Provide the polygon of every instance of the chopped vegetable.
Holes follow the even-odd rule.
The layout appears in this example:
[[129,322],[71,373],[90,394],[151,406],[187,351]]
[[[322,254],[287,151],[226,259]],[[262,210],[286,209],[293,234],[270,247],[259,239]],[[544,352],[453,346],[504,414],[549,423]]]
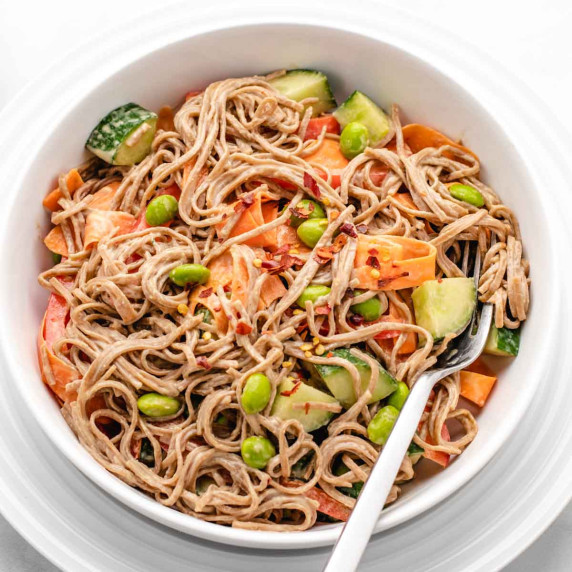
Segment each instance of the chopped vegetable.
[[[80,188],[84,183],[77,169],[73,168],[67,174],[65,180],[68,191],[72,197],[76,190]],[[59,186],[48,194],[43,201],[43,206],[53,212],[57,211],[60,207],[58,203],[63,196]]]
[[290,217],[290,226],[297,228],[301,224],[306,220],[321,219],[326,218],[326,214],[320,203],[308,199],[304,199],[299,202],[293,210],[294,214]]
[[357,499],[362,489],[364,484],[361,480],[357,482],[353,483],[351,487],[339,487],[339,491],[348,496],[352,498]]
[[455,277],[428,281],[414,291],[412,297],[417,325],[429,331],[435,340],[440,340],[448,334],[458,334],[469,324],[477,302],[476,288],[472,278]]
[[312,118],[308,123],[304,137],[304,141],[314,139],[318,139],[324,129],[326,133],[338,135],[340,134],[340,125],[333,115],[325,115],[324,116]]
[[178,212],[178,202],[176,198],[171,195],[164,195],[158,196],[151,200],[146,209],[145,216],[147,223],[151,226],[157,226],[162,225],[172,220]]
[[496,376],[488,376],[472,371],[464,370],[460,372],[461,395],[481,407],[483,407],[496,381]]
[[156,114],[134,103],[129,103],[115,109],[106,115],[93,130],[86,143],[87,149],[108,163],[116,165],[133,165],[141,161],[150,151],[156,128],[157,118]]
[[324,139],[316,151],[304,158],[308,162],[316,166],[319,174],[322,178],[326,179],[326,173],[318,168],[321,166],[327,169],[331,175],[331,186],[335,188],[339,187],[341,182],[341,178],[343,171],[349,162],[342,153],[338,142],[331,139]]
[[[424,452],[424,457],[434,462],[435,462],[443,467],[447,467],[450,461],[451,455],[442,451],[434,451],[427,449]],[[443,423],[441,431],[441,436],[444,441],[450,441],[450,435],[447,426]],[[431,438],[429,434],[425,437],[425,441],[433,446],[435,444]]]
[[492,325],[486,343],[484,350],[484,353],[506,357],[513,357],[518,355],[520,340],[520,329],[497,328],[493,323]]
[[[275,400],[270,414],[284,420],[295,419],[299,421],[307,432],[311,432],[329,423],[339,403],[334,397],[301,381],[293,381],[288,378],[282,382],[278,388]],[[323,409],[315,404],[325,404],[335,406],[329,409]]]
[[380,235],[371,236],[360,234],[358,238],[357,252],[354,263],[355,275],[358,280],[358,287],[363,289],[376,290],[397,290],[417,286],[435,278],[436,248],[428,242],[398,236]]
[[[353,379],[349,371],[341,365],[314,364],[315,369],[336,399],[347,409],[357,401],[354,389]],[[346,348],[339,348],[332,351],[332,357],[345,359],[357,368],[360,378],[362,392],[367,390],[371,377],[371,368],[366,362],[355,356]],[[378,362],[379,376],[371,398],[367,403],[373,403],[391,394],[397,387],[397,382]]]
[[365,126],[369,133],[369,145],[374,147],[388,134],[390,127],[390,123],[389,119],[382,109],[373,102],[370,98],[360,91],[354,91],[340,107],[333,113],[343,129],[351,122],[358,122]]
[[[364,302],[363,302],[350,306],[351,311],[363,317],[368,323],[376,320],[381,316],[382,306],[378,296],[374,296]],[[356,296],[363,293],[363,291],[357,290],[353,292]]]
[[336,103],[326,75],[319,71],[307,69],[294,69],[288,71],[283,75],[273,79],[269,82],[274,88],[287,97],[296,101],[301,101],[308,98],[318,98],[317,102],[308,105],[305,107],[312,107],[312,115],[316,116],[335,107]]
[[136,223],[136,219],[131,214],[121,211],[106,211],[94,209],[87,216],[85,225],[84,242],[84,248],[87,249],[91,248],[103,238],[126,234],[132,231]]
[[400,411],[403,407],[406,401],[409,394],[409,389],[407,385],[403,382],[398,382],[396,390],[391,394],[387,400],[387,404],[392,406]]
[[[409,146],[412,152],[416,153],[423,149],[428,147],[437,148],[447,145],[451,146],[471,155],[478,160],[477,155],[467,148],[453,141],[449,138],[441,133],[433,129],[423,125],[415,124],[411,124],[403,127],[402,131],[405,143]],[[456,158],[452,153],[447,151],[443,154],[450,158]]]

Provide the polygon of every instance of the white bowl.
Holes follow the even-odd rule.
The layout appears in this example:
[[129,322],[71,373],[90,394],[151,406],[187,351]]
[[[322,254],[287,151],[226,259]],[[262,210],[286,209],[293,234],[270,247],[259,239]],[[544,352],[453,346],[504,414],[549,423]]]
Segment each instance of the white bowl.
[[123,483],[102,469],[78,443],[40,379],[37,363],[35,338],[48,296],[37,286],[36,275],[51,263],[41,240],[50,225],[40,199],[53,187],[56,175],[79,163],[84,157],[83,145],[93,125],[106,111],[130,100],[155,109],[166,103],[177,104],[187,90],[201,88],[215,79],[264,72],[279,68],[310,67],[326,71],[340,101],[354,89],[361,89],[387,108],[393,102],[400,103],[403,120],[430,124],[455,137],[461,137],[482,159],[484,180],[495,188],[519,218],[534,285],[534,302],[522,336],[520,356],[505,367],[485,409],[478,415],[480,433],[470,447],[444,471],[422,476],[406,487],[404,496],[381,515],[376,531],[393,527],[426,511],[461,487],[493,457],[519,423],[541,379],[542,368],[557,350],[549,325],[557,317],[557,270],[551,253],[556,251],[556,240],[545,213],[540,194],[518,153],[518,141],[511,141],[502,128],[502,118],[492,117],[462,86],[425,61],[385,42],[335,28],[290,24],[269,24],[254,26],[237,26],[194,36],[157,49],[133,61],[80,98],[66,112],[61,122],[38,136],[43,139],[40,151],[32,153],[21,167],[17,187],[5,198],[0,243],[0,253],[6,273],[0,288],[0,305],[3,309],[3,319],[0,323],[0,348],[11,375],[6,382],[15,383],[48,436],[77,468],[109,493],[133,509],[176,530],[223,543],[260,548],[305,548],[333,543],[340,531],[339,525],[321,526],[302,533],[282,534],[236,530],[195,519],[164,507]]

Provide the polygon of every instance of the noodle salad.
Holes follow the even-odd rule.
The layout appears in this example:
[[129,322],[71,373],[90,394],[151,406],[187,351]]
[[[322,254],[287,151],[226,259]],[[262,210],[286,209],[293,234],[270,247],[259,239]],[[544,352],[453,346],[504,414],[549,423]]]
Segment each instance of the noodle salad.
[[[43,199],[53,225],[44,241],[54,258],[54,266],[39,275],[39,284],[51,293],[38,337],[38,352],[42,378],[60,403],[63,416],[83,446],[106,470],[164,505],[206,521],[253,530],[302,531],[320,522],[345,521],[414,384],[469,322],[478,300],[494,304],[494,320],[484,353],[494,356],[516,356],[529,304],[528,264],[523,255],[519,227],[514,214],[480,178],[480,162],[475,152],[430,127],[414,123],[402,126],[396,104],[388,114],[366,94],[356,90],[338,107],[325,74],[312,70],[287,70],[264,76],[225,79],[188,93],[179,108],[164,107],[156,113],[132,102],[109,112],[92,131],[86,143],[91,159],[59,177],[58,186]],[[472,442],[478,430],[473,412],[484,406],[497,378],[490,367],[491,357],[443,380],[434,389],[387,502],[392,502],[400,495],[400,485],[414,478],[417,462],[446,466]],[[469,243],[477,243],[483,263],[478,289],[465,273]]]

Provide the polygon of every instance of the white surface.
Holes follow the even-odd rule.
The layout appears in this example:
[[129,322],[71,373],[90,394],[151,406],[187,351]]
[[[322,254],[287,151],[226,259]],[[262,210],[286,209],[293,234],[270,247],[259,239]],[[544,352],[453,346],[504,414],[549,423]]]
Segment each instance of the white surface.
[[[565,33],[557,34],[557,30],[552,29],[545,32],[546,36],[542,35],[538,38],[539,30],[548,25],[566,25],[562,14],[553,14],[549,5],[543,14],[535,14],[534,21],[534,27],[531,19],[529,33],[523,33],[522,23],[519,22],[520,27],[516,36],[520,37],[522,42],[520,50],[515,48],[515,37],[505,35],[502,39],[506,49],[502,54],[508,54],[506,61],[514,71],[520,62],[527,65],[522,67],[526,74],[526,79],[531,80],[535,83],[534,87],[552,85],[554,89],[545,95],[546,100],[550,97],[563,97],[568,90],[562,84],[561,78],[556,74],[557,66],[549,74],[545,60],[556,54],[564,49],[564,53],[570,54],[572,46],[562,46],[553,55],[550,50],[554,49],[554,38],[567,38]],[[14,85],[6,79],[11,71],[16,73],[11,76],[18,81],[22,78],[17,75],[25,69],[28,74],[30,69],[42,70],[46,63],[43,57],[48,55],[48,50],[43,48],[46,43],[54,43],[54,54],[62,48],[62,43],[69,47],[73,42],[70,35],[66,36],[61,32],[69,26],[69,19],[62,18],[55,23],[55,28],[48,25],[50,13],[36,15],[38,30],[32,24],[32,32],[36,35],[29,38],[30,45],[36,48],[35,52],[23,50],[27,43],[26,37],[22,38],[24,30],[12,29],[10,20],[7,33],[3,35],[2,40],[7,42],[9,48],[13,50],[16,43],[15,38],[17,37],[18,52],[13,55],[17,57],[0,60],[3,72],[4,63],[8,64],[8,70],[1,74],[3,85]],[[487,31],[486,36],[488,41],[489,37],[498,40],[502,38],[494,35],[495,27],[499,22],[495,20],[491,22],[487,22],[482,13],[470,16],[473,18],[471,26],[455,24],[455,19],[462,15],[458,11],[454,14],[450,14],[448,10],[438,10],[446,3],[432,2],[433,7],[438,6],[435,15],[442,22],[451,22],[451,27],[465,30],[464,35],[468,38],[473,25],[475,38],[483,38],[482,29],[485,24]],[[73,16],[79,25],[72,31],[80,37],[85,37],[87,31],[82,28],[88,24],[100,25],[105,17],[100,14],[90,14],[88,19],[80,20],[76,11]],[[538,70],[540,79],[534,80],[531,76],[531,62],[543,63]],[[13,14],[15,10],[21,11],[22,15],[26,12],[26,7],[24,3],[11,8]],[[550,560],[551,564],[550,570],[559,570],[557,561]],[[132,6],[132,2],[125,2],[118,7],[122,10]],[[567,121],[571,118],[568,107],[563,107]],[[495,7],[494,17],[502,19],[502,14],[499,14],[499,8]],[[506,35],[506,20],[504,26],[497,26]],[[523,47],[529,54],[521,60]],[[521,2],[519,12],[521,16],[525,11]],[[539,55],[539,47],[544,49],[545,56]],[[49,9],[53,10],[53,6],[58,6],[58,2],[52,2]],[[567,562],[566,556],[563,552],[562,564]],[[481,3],[479,10],[483,10],[487,3]],[[554,550],[552,546],[550,556],[554,559]],[[145,2],[138,1],[137,6],[145,5]],[[42,45],[42,50],[37,50],[37,45]],[[12,562],[10,569],[17,569]],[[14,63],[19,61],[21,62],[20,67]],[[105,2],[100,2],[100,6],[104,7]],[[3,54],[10,53],[5,48]],[[570,22],[570,14],[568,14],[568,25]],[[21,53],[23,59],[17,60]],[[55,14],[59,18],[64,14]],[[45,38],[41,42],[38,38]],[[2,90],[2,97],[6,90]],[[536,568],[541,567],[538,562]],[[522,563],[519,569],[523,569]],[[415,4],[411,1],[410,6]],[[562,66],[564,61],[560,60]],[[105,14],[105,9],[101,11]],[[562,32],[566,31],[562,27]]]

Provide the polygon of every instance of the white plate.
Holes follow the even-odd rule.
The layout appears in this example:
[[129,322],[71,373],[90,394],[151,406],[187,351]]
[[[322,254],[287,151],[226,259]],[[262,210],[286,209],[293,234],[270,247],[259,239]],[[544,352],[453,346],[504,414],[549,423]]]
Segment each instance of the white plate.
[[[543,405],[550,415],[540,415],[535,427],[527,423],[503,450],[493,465],[489,466],[459,493],[430,512],[374,541],[365,562],[387,562],[401,570],[417,560],[416,569],[427,569],[446,561],[456,570],[467,555],[466,563],[479,561],[482,565],[506,561],[548,523],[564,500],[559,487],[569,481],[554,467],[570,438],[570,431],[562,428],[558,443],[536,451],[533,437],[544,440],[554,432],[554,424],[570,404],[570,394],[561,374],[564,359],[546,370],[552,384],[543,386],[542,400],[534,405]],[[11,418],[18,411],[12,386],[5,384],[2,389],[4,406],[9,412],[1,420],[13,429],[2,433],[7,453],[14,451],[21,453],[6,463],[0,477],[13,492],[13,503],[6,506],[7,515],[22,530],[22,520],[34,509],[38,527],[27,524],[27,532],[34,535],[35,544],[51,558],[74,558],[62,549],[62,540],[68,539],[78,560],[58,560],[72,569],[71,562],[96,562],[99,569],[106,568],[105,555],[86,552],[85,540],[95,538],[97,549],[141,569],[150,569],[154,560],[152,552],[166,559],[164,546],[172,557],[192,554],[192,561],[205,569],[217,555],[232,554],[226,565],[217,561],[217,568],[243,569],[243,562],[251,571],[266,565],[273,553],[241,556],[209,545],[198,551],[193,549],[197,544],[138,517],[116,504],[72,470],[48,445],[26,451],[26,443],[42,443],[43,437],[25,410]],[[407,35],[421,43],[423,55],[471,87],[497,114],[502,113],[517,140],[522,141],[522,152],[543,167],[542,179],[553,198],[564,186],[562,167],[556,164],[551,173],[548,167],[554,156],[542,157],[556,145],[549,142],[535,150],[533,141],[539,144],[546,131],[534,126],[532,107],[519,110],[520,102],[513,99],[509,108],[506,101],[496,101],[493,82],[488,91],[478,81],[486,66],[473,54],[464,53],[462,43],[458,43],[455,55],[463,66],[447,56],[447,46],[427,46],[422,25],[392,9],[384,11],[385,36],[410,47],[414,52],[420,48]],[[57,93],[57,85],[66,85],[63,73],[44,78],[43,86],[20,97],[18,107],[4,114],[6,141],[14,128],[10,145],[5,145],[2,153],[7,165],[16,165],[21,152],[29,152],[35,143],[22,127],[26,122],[17,115],[30,116],[43,100],[42,117],[49,118],[47,105],[53,115],[67,103],[64,96],[56,102],[50,93]],[[511,534],[499,535],[498,530],[507,530],[507,518],[514,516],[522,505],[518,485],[527,482],[528,492],[535,491],[535,498],[543,497],[542,511],[529,509],[527,518],[517,518]],[[318,568],[321,557],[314,552],[287,556],[289,566]],[[89,51],[71,58],[70,75],[78,69],[92,69],[94,61],[102,56]],[[183,12],[155,18],[157,30],[167,26],[167,21],[177,22],[170,31],[189,25]],[[70,98],[110,71],[102,66],[71,89]],[[133,551],[129,538],[122,539],[123,547],[115,546],[122,529],[132,530],[144,545]],[[550,475],[554,493],[548,497],[546,483],[540,492],[536,485]],[[538,461],[538,474],[534,474],[525,461],[532,456]],[[61,525],[78,522],[79,515],[83,526],[62,532]],[[192,21],[197,30],[211,19],[202,20],[194,12]],[[566,343],[567,332],[563,329],[555,334],[562,344]],[[49,490],[53,496],[48,513],[43,513]],[[489,64],[488,79],[494,81],[495,74],[507,85],[506,77],[492,73]],[[27,436],[15,432],[21,425],[31,433]],[[348,14],[343,27],[356,27]],[[483,514],[500,515],[491,522],[482,518]],[[240,7],[242,16],[253,22],[245,7]],[[514,119],[522,116],[530,117],[528,125]],[[490,473],[503,474],[505,480],[501,483]],[[23,476],[17,478],[9,474],[12,467]],[[50,466],[50,459],[58,459],[59,469]],[[468,61],[472,61],[470,78],[465,71]],[[518,466],[527,467],[526,474],[518,474]],[[453,536],[457,539],[453,547],[446,541]],[[121,51],[121,57],[130,58],[132,53]],[[67,483],[71,490],[62,489],[60,483]],[[129,37],[127,33],[122,41],[128,46]],[[311,15],[304,15],[308,22],[314,21]],[[534,421],[531,410],[526,418]],[[501,473],[496,473],[498,467],[505,467]],[[504,538],[503,548],[497,540]],[[103,522],[106,530],[99,532]],[[217,26],[223,25],[219,16]]]

